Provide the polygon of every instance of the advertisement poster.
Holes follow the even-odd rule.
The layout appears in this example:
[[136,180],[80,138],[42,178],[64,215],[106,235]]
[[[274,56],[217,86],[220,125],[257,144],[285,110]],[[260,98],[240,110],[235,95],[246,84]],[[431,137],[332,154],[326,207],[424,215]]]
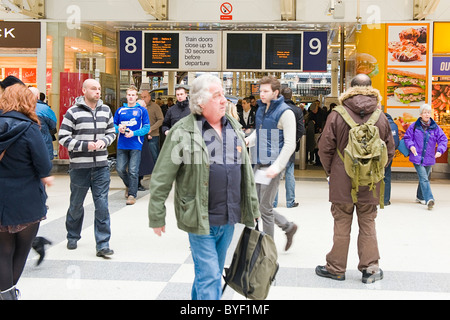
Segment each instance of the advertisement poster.
[[[67,110],[75,104],[75,99],[78,97],[83,95],[82,90],[82,84],[86,79],[91,78],[89,74],[78,73],[60,72],[60,86],[61,90],[60,99],[60,119],[59,123],[62,123],[62,120]],[[58,154],[60,159],[69,159],[68,149],[60,145]]]
[[377,29],[367,25],[363,25],[360,33],[356,33],[356,46],[357,52],[355,61],[357,74],[361,73],[366,74],[371,78],[373,87],[379,90],[383,98],[383,103],[385,100],[384,92],[385,84],[385,77],[384,70],[386,54],[385,51],[386,35],[385,24],[380,24]]
[[[428,77],[429,67],[428,62],[429,36],[430,26],[427,22],[423,24],[386,24],[386,52],[385,95],[385,111],[391,115],[398,127],[400,140],[403,137],[408,127],[418,119],[419,115],[419,107],[424,103],[428,103]],[[413,166],[406,157],[397,151],[393,163],[393,167],[411,167]]]

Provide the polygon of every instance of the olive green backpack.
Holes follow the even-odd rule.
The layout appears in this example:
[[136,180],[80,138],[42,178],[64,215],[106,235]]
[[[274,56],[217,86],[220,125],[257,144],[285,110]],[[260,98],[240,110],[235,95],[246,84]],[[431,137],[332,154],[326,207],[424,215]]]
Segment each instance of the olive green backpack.
[[340,114],[350,127],[348,139],[348,143],[344,150],[344,155],[338,150],[338,154],[344,164],[346,172],[351,179],[352,183],[352,191],[351,193],[353,202],[357,203],[357,197],[360,186],[368,186],[374,193],[374,197],[376,197],[376,184],[381,181],[380,188],[380,208],[384,208],[384,169],[388,160],[387,148],[385,142],[380,138],[379,129],[375,124],[378,120],[381,113],[380,108],[373,112],[367,123],[358,124],[354,121],[343,106],[339,106],[332,109]]
[[241,235],[233,256],[232,262],[228,268],[225,268],[225,277],[224,275],[225,284],[222,291],[224,291],[227,285],[242,295],[249,299],[258,300],[262,300],[266,299],[273,281],[274,281],[279,267],[277,251],[275,244],[271,236],[257,229],[252,229],[245,227]]

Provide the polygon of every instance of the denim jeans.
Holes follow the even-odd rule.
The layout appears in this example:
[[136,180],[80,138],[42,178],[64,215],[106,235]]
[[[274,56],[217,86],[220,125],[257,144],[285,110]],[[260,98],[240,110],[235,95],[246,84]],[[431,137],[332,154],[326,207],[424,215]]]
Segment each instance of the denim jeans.
[[[295,185],[294,166],[294,162],[289,161],[286,166],[285,171],[285,178],[286,200],[286,207],[291,208],[295,202]],[[275,197],[274,203],[273,207],[277,207],[278,199],[278,191]]]
[[433,194],[432,193],[429,179],[431,172],[431,170],[432,166],[425,166],[419,165],[414,163],[414,166],[418,175],[419,181],[419,185],[418,185],[416,197],[420,200],[425,200],[425,202],[427,202],[432,199],[434,200]]
[[90,187],[94,201],[95,211],[94,230],[96,242],[96,249],[100,250],[105,248],[109,248],[109,242],[111,234],[110,223],[110,216],[108,208],[108,195],[110,183],[110,174],[108,166],[98,168],[76,169],[70,169],[70,189],[71,187],[70,203],[66,219],[67,239],[78,241],[81,237],[81,233],[84,214],[84,209],[83,204],[87,193]]
[[210,226],[210,235],[202,235],[191,233],[188,234],[190,243],[191,251],[195,269],[195,277],[192,288],[191,294],[192,300],[220,300],[222,293],[222,275],[227,251],[232,239],[234,231],[234,225]]
[[390,202],[391,190],[391,182],[392,170],[391,168],[392,164],[392,160],[391,162],[385,169],[384,183],[385,183],[384,202],[385,205],[389,203]]
[[159,155],[159,136],[152,136],[152,139],[148,139],[150,152],[151,153],[154,163],[156,163],[158,155]]
[[132,196],[137,197],[138,186],[139,180],[139,170],[141,158],[141,150],[134,150],[118,149],[117,152],[116,166],[116,170],[119,176],[122,180],[128,189],[128,194]]

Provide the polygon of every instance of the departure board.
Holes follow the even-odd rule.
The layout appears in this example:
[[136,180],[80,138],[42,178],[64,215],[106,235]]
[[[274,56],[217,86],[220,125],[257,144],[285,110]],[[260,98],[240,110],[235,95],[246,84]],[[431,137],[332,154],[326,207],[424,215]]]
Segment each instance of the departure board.
[[149,32],[144,34],[144,48],[145,52],[144,57],[144,69],[179,69],[179,33],[151,32]]
[[262,70],[262,48],[263,38],[261,33],[251,33],[231,32],[226,34],[226,51],[225,70]]
[[267,33],[265,47],[266,45],[265,66],[265,70],[294,70],[298,71],[302,70],[302,65],[301,61],[302,53],[302,33]]

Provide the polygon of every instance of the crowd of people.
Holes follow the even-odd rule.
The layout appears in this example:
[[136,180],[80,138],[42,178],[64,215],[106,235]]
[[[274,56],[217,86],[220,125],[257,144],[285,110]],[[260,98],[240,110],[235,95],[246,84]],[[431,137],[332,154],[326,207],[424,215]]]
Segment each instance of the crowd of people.
[[[286,207],[293,208],[299,206],[295,199],[294,159],[302,135],[307,136],[308,163],[322,166],[329,178],[329,199],[335,226],[332,249],[326,256],[326,264],[317,266],[315,271],[318,276],[339,280],[345,279],[352,216],[355,209],[359,222],[360,232],[358,240],[359,266],[364,284],[382,280],[384,274],[378,264],[379,256],[374,222],[380,197],[367,187],[360,186],[356,203],[351,195],[352,183],[339,157],[348,142],[349,127],[339,113],[321,108],[319,101],[313,102],[307,112],[292,101],[292,90],[282,87],[280,81],[271,75],[260,79],[260,100],[248,96],[235,105],[226,100],[221,79],[207,73],[193,80],[189,94],[183,86],[176,89],[176,103],[170,98],[167,105],[152,100],[148,91],[142,91],[140,101],[137,88],[131,86],[126,92],[126,103],[114,113],[100,98],[101,88],[99,81],[90,78],[83,83],[82,94],[65,114],[59,129],[58,142],[69,151],[70,198],[66,217],[67,249],[75,250],[80,239],[84,215],[83,205],[87,192],[91,190],[95,208],[94,227],[97,257],[107,258],[115,253],[109,246],[111,231],[108,198],[110,179],[107,148],[117,139],[117,172],[124,184],[126,205],[135,204],[143,175],[151,174],[148,213],[150,226],[159,237],[166,231],[166,201],[173,185],[175,189],[174,205],[177,226],[188,234],[195,272],[191,295],[193,299],[221,299],[221,283],[226,254],[234,232],[234,225],[239,222],[253,228],[260,220],[264,232],[273,237],[275,224],[284,231],[286,238],[285,251],[290,249],[298,226],[276,211],[281,174],[285,171]],[[35,88],[28,88],[16,77],[8,77],[0,83],[0,213],[0,300],[16,300],[18,293],[16,287],[41,221],[47,216],[46,188],[52,185],[53,142],[56,131],[56,118],[48,105],[38,99],[39,93]],[[419,111],[419,118],[406,132],[404,141],[419,178],[416,200],[431,209],[435,202],[430,186],[430,169],[447,148],[447,138],[431,117],[431,106],[424,104]],[[340,102],[356,123],[364,124],[381,105],[381,97],[366,75],[356,75],[348,90],[341,95]],[[375,124],[387,149],[389,169],[397,146],[395,129],[389,121],[390,116],[382,114]]]

